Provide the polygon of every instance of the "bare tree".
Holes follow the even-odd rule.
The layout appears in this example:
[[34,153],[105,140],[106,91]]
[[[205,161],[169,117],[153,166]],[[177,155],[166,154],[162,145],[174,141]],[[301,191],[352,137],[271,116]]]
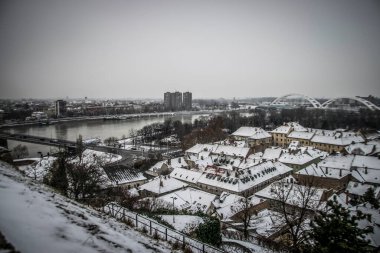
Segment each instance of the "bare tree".
[[105,178],[101,168],[105,164],[103,160],[99,157],[93,155],[92,157],[80,158],[76,158],[70,161],[67,165],[67,175],[69,183],[68,190],[69,194],[76,199],[82,199],[92,197],[99,189],[100,191],[101,185],[105,182]]
[[13,158],[18,158],[16,159],[23,158],[29,155],[29,154],[27,146],[20,144],[16,146],[12,149],[12,154]]
[[104,144],[108,146],[115,145],[118,140],[116,137],[109,137],[105,139],[104,140]]
[[76,141],[76,154],[78,155],[79,159],[82,159],[83,153],[86,148],[85,147],[83,143],[82,135],[79,135]]
[[307,239],[308,227],[307,223],[313,216],[316,212],[320,204],[321,192],[317,187],[316,189],[311,181],[303,185],[299,185],[284,179],[276,182],[272,184],[270,191],[273,198],[273,206],[279,214],[279,219],[283,219],[285,225],[289,230],[290,239],[291,243],[290,247],[292,252],[299,252],[302,245]]
[[256,211],[252,210],[251,198],[246,194],[245,193],[244,197],[239,198],[239,199],[232,207],[231,205],[232,211],[236,212],[236,213],[233,218],[241,222],[243,226],[243,231],[245,239],[247,239],[249,235],[249,229],[252,218],[258,213]]

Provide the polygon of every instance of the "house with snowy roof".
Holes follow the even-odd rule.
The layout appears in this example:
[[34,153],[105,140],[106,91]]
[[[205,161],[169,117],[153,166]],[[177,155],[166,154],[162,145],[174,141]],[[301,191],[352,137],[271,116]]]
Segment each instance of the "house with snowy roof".
[[288,141],[287,142],[287,137],[292,131],[303,132],[307,132],[307,129],[295,122],[287,122],[271,131],[270,132],[272,136],[274,146],[283,146],[287,145]]
[[376,187],[372,185],[359,182],[349,181],[347,186],[346,189],[346,193],[349,194],[350,198],[353,199],[358,200],[362,198],[363,198],[364,194],[370,189],[368,188],[372,188],[374,191],[375,198],[380,199],[380,187]]
[[282,148],[278,147],[273,147],[265,149],[263,155],[262,154],[262,159],[266,161],[277,161],[280,157],[284,151]]
[[170,173],[170,177],[177,179],[186,183],[193,186],[197,186],[197,183],[203,172],[191,169],[180,168],[176,168]]
[[224,192],[212,202],[212,213],[222,221],[225,222],[231,222],[235,221],[238,222],[243,212],[248,211],[245,209],[249,209],[249,212],[252,214],[259,211],[269,207],[268,202],[255,196],[251,196],[246,199],[245,197],[227,192]]
[[319,157],[313,157],[310,155],[306,153],[299,152],[285,153],[285,152],[279,157],[278,161],[294,169],[294,171],[297,171],[307,167],[309,165],[318,163],[320,161]]
[[150,180],[147,182],[141,185],[138,189],[141,196],[153,196],[157,197],[177,190],[188,186],[188,184],[184,182],[171,177],[170,178],[170,174],[165,176],[159,176]]
[[348,132],[336,131],[332,132],[326,131],[322,131],[321,134],[315,134],[311,140],[311,145],[317,148],[330,153],[336,152],[340,152],[344,151],[346,146],[356,143],[361,143],[365,142],[364,138],[359,134],[354,132]]
[[380,152],[380,142],[377,142],[375,141],[371,143],[357,143],[351,144],[345,147],[345,151],[349,154],[356,155],[364,155],[377,156]]
[[189,166],[184,157],[179,157],[175,158],[171,158],[163,161],[158,162],[150,168],[144,173],[150,176],[156,177],[160,175],[167,175],[171,173],[174,168],[188,168]]
[[311,164],[305,168],[295,173],[294,176],[300,184],[306,185],[311,183],[314,185],[322,188],[340,190],[345,189],[350,179],[351,172],[349,170],[328,168],[327,167],[323,168],[315,164]]
[[[290,210],[294,208],[301,208],[306,207],[307,210],[315,211],[315,210],[323,208],[325,205],[325,201],[332,195],[332,191],[321,188],[314,187],[310,188],[301,184],[297,184],[294,179],[292,176],[285,178],[280,182],[278,181],[271,184],[265,188],[255,193],[255,197],[263,198],[269,200],[270,209],[276,210],[278,207],[278,203],[283,201]],[[309,189],[313,192],[309,195],[305,195],[305,192],[308,192]],[[304,206],[305,198],[309,198],[306,206]]]
[[122,165],[113,165],[109,166],[105,166],[103,169],[109,180],[108,179],[107,187],[114,187],[118,186],[125,187],[128,189],[139,186],[147,181],[147,179],[143,174],[142,172],[138,172],[135,168]]
[[368,156],[355,156],[352,162],[351,168],[352,174],[352,180],[358,182],[365,183],[376,186],[380,186],[380,158],[376,157]]
[[300,145],[306,146],[310,146],[311,144],[311,140],[315,134],[314,132],[308,131],[292,131],[287,135],[287,139],[286,140],[288,144],[292,142],[292,141],[296,141],[300,143]]
[[191,213],[201,212],[207,214],[211,213],[211,204],[217,196],[208,192],[197,189],[191,187],[187,187],[164,195],[157,198],[157,200],[162,202],[167,203],[167,206],[173,206],[174,202],[174,209],[181,211],[185,210]]
[[257,127],[249,127],[243,126],[245,127],[241,127],[231,134],[231,136],[234,140],[238,141],[242,141],[244,140],[248,145],[251,148],[252,152],[260,152],[271,145],[272,141],[272,136],[268,132],[261,128]]
[[275,162],[267,161],[245,169],[236,169],[233,171],[226,170],[216,166],[212,166],[207,168],[198,179],[197,186],[206,191],[219,195],[223,192],[227,192],[243,196],[250,195],[262,189],[273,182],[291,174],[292,170],[291,168],[279,162]]

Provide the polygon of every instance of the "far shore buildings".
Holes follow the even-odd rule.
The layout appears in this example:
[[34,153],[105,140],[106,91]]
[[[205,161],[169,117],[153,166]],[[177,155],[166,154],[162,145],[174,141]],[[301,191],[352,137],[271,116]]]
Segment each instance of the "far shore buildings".
[[168,92],[164,93],[164,106],[166,110],[173,111],[187,110],[188,111],[192,109],[192,93],[190,92],[186,92],[182,93],[177,91],[175,92]]

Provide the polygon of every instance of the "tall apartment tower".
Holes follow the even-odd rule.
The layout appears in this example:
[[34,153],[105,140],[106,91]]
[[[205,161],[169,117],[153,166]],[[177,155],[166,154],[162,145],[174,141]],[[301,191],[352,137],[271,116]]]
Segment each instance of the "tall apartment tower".
[[166,110],[172,110],[172,103],[171,94],[173,93],[167,92],[165,93],[164,94],[164,106]]
[[192,108],[192,93],[190,92],[184,92],[183,95],[183,106],[184,110],[191,110]]
[[186,110],[191,110],[192,106],[192,93],[190,92],[186,92],[182,94],[181,92],[168,92],[164,93],[164,106],[166,110],[176,111],[185,109]]
[[172,94],[174,95],[173,97],[174,101],[173,106],[173,110],[178,111],[178,110],[182,110],[182,93],[180,92],[176,92]]
[[55,109],[56,115],[56,117],[60,117],[65,116],[66,112],[66,101],[62,100],[57,100],[55,103],[56,111]]

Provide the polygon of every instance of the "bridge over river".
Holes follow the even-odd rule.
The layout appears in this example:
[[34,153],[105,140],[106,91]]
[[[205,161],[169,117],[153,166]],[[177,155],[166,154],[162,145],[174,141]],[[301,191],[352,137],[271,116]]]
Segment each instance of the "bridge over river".
[[[95,144],[84,144],[85,147],[89,149],[99,151],[117,154],[121,155],[123,157],[122,161],[132,160],[138,157],[146,157],[160,153],[164,155],[169,155],[181,152],[180,150],[165,146],[150,145],[148,150],[141,149],[141,150],[135,149],[137,150],[126,149],[119,147],[103,146],[99,146]],[[12,140],[22,142],[32,143],[37,144],[51,146],[68,149],[70,151],[75,151],[76,147],[76,142],[67,140],[36,136],[22,134],[8,133],[0,132],[0,146],[7,147],[7,140]]]

